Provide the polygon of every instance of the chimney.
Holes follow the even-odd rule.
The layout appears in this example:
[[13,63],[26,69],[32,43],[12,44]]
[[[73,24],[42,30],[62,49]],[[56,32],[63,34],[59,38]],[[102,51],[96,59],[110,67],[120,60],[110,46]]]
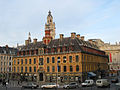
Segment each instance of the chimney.
[[33,43],[36,44],[37,43],[37,39],[35,39],[37,38],[33,39]]
[[76,35],[79,40],[80,38],[80,34],[78,34]]
[[92,44],[92,39],[87,40],[90,41],[88,42]]
[[72,34],[71,32],[71,37],[73,40],[76,36],[76,33],[74,32]]
[[84,36],[81,36],[81,40],[85,41],[84,40]]
[[60,38],[60,40],[62,40],[64,35],[63,34],[59,34]]
[[25,40],[25,45],[28,45],[29,44],[29,40]]

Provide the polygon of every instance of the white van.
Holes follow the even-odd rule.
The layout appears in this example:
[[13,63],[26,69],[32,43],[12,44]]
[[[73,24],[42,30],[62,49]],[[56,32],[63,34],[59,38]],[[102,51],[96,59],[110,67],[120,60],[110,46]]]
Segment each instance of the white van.
[[99,87],[110,87],[110,83],[109,83],[108,79],[100,79],[96,80],[96,86]]
[[86,81],[81,84],[83,88],[85,86],[90,86],[94,85],[94,81],[92,79],[90,80],[84,80]]

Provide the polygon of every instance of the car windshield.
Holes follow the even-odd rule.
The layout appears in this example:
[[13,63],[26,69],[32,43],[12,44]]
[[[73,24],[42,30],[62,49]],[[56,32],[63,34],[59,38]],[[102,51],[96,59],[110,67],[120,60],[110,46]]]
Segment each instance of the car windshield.
[[85,81],[85,83],[88,83],[88,81]]
[[117,78],[113,78],[112,80],[117,80]]
[[55,85],[55,83],[49,83],[46,85]]
[[32,83],[27,83],[27,85],[32,85]]
[[101,81],[97,81],[97,83],[101,83]]

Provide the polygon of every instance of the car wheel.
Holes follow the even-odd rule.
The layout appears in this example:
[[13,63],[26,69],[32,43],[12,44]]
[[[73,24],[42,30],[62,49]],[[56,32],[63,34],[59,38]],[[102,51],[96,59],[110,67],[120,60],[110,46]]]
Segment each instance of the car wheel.
[[99,86],[96,87],[99,88]]
[[66,88],[69,89],[68,85]]
[[109,83],[108,88],[110,88],[110,84]]

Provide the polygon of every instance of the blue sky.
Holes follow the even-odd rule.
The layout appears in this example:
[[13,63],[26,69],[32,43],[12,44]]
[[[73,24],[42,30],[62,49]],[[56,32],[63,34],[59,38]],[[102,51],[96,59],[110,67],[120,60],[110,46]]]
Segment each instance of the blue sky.
[[71,32],[77,32],[75,33],[82,35],[80,36],[85,36],[85,40],[94,38],[97,39],[101,39],[105,42],[110,42],[112,43],[119,42],[120,37],[119,32],[120,34],[120,0],[0,0],[0,46],[2,46],[8,44],[9,46],[13,46],[15,47],[19,42],[19,46],[20,45],[24,44],[28,36],[28,33],[31,32],[31,37],[32,39],[36,38],[40,41],[41,41],[44,35],[44,28],[49,10],[51,10],[53,17],[54,21],[56,24],[56,38],[59,38],[59,34],[64,34],[65,37],[69,37]]

